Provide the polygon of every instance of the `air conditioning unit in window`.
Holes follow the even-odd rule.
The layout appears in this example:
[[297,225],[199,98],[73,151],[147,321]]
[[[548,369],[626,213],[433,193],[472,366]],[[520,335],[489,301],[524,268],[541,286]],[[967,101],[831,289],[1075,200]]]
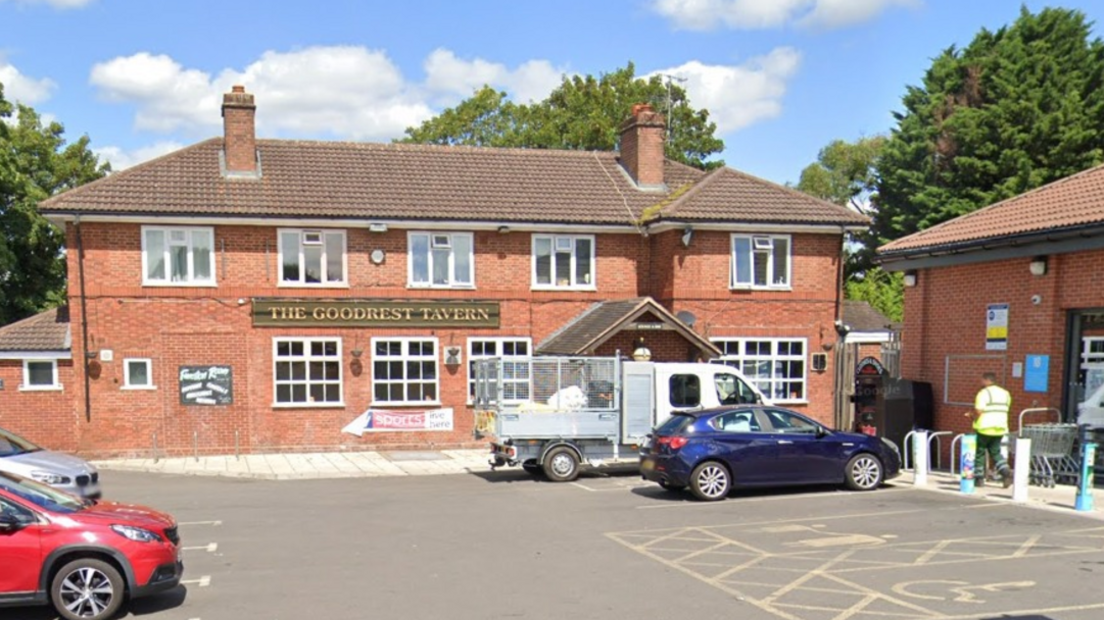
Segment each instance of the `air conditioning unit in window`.
[[826,371],[828,362],[826,353],[813,353],[811,359],[812,369],[817,372],[822,372]]

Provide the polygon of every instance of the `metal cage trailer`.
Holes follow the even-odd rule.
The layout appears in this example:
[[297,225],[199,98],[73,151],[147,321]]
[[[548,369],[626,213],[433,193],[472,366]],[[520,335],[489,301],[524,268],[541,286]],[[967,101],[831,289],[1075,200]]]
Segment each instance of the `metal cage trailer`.
[[490,439],[491,468],[521,465],[529,474],[542,474],[554,482],[574,481],[583,466],[597,467],[639,463],[639,452],[654,427],[673,411],[763,401],[763,395],[735,369],[725,365],[705,363],[665,363],[628,361],[615,357],[571,357],[550,356],[527,358],[498,358],[473,361],[476,437]]

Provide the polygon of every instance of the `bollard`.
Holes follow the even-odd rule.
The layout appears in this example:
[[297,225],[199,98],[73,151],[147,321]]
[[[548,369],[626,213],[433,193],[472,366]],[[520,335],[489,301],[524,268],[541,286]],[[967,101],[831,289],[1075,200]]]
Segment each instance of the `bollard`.
[[240,450],[239,445],[240,441],[239,436],[239,431],[235,429],[235,459],[240,461]]
[[1081,470],[1075,505],[1075,511],[1092,511],[1094,507],[1093,489],[1094,481],[1094,468],[1096,448],[1096,444],[1091,441],[1083,441],[1081,447]]
[[199,462],[198,453],[198,432],[194,430],[193,435],[193,442],[194,458],[196,462]]
[[975,482],[974,478],[975,470],[975,454],[977,446],[977,438],[976,434],[967,434],[963,436],[961,443],[960,462],[961,479],[960,480],[960,491],[965,494],[972,494],[975,490]]
[[928,434],[926,430],[917,430],[913,439],[914,473],[914,486],[927,486],[928,462]]
[[1015,437],[1015,443],[1013,477],[1013,489],[1012,500],[1018,502],[1026,502],[1028,497],[1031,457],[1031,438]]
[[157,433],[153,431],[152,435],[153,449],[153,457],[154,463],[158,463],[159,459],[157,439]]

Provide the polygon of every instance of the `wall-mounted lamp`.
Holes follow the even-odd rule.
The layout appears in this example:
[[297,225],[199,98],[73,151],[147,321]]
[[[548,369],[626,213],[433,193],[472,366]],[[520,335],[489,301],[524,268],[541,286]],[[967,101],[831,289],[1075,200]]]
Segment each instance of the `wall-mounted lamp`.
[[461,354],[462,356],[461,347],[456,346],[445,347],[445,366],[456,367],[461,364]]
[[351,351],[351,355],[355,358],[359,358],[363,355],[363,351],[359,349],[352,349]]
[[1047,256],[1040,256],[1032,259],[1029,265],[1030,273],[1035,276],[1044,276],[1047,272]]
[[650,350],[645,346],[643,337],[637,341],[637,344],[632,354],[633,359],[636,361],[650,361],[652,354]]
[[693,230],[692,226],[686,226],[683,233],[681,237],[681,241],[684,247],[689,247],[693,236]]
[[376,233],[382,233],[387,232],[388,228],[387,224],[380,222],[373,222],[368,224],[368,228],[369,232]]
[[914,271],[906,271],[903,277],[904,285],[907,287],[915,287],[917,283],[917,273]]
[[510,230],[509,226],[504,225],[497,227],[497,232],[501,234],[506,234],[510,232]]

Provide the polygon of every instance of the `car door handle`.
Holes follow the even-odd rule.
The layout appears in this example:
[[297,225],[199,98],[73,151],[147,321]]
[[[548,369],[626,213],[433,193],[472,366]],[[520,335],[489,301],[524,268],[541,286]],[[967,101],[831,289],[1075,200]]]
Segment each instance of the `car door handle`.
[[778,440],[777,443],[781,445],[789,445],[794,443],[793,441],[789,440]]

